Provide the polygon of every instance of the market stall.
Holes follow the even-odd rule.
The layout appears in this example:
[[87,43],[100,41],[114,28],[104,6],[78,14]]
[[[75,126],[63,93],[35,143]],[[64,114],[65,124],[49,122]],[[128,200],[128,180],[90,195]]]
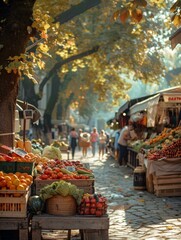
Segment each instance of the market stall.
[[135,104],[130,107],[129,111],[130,119],[134,122],[135,126],[135,130],[138,136],[137,141],[131,142],[128,151],[128,164],[134,169],[139,164],[138,160],[142,157],[140,153],[140,149],[143,143],[148,139],[153,138],[163,131],[165,127],[174,128],[180,124],[181,118],[181,86],[166,89],[158,92],[146,99]]
[[57,142],[57,146],[53,143],[49,146],[39,146],[39,149],[35,149],[34,139],[28,153],[25,150],[25,144],[22,149],[18,148],[6,154],[0,153],[0,221],[1,225],[0,230],[14,230],[18,231],[19,239],[28,239],[32,235],[32,239],[41,239],[41,230],[69,230],[68,235],[70,240],[71,229],[78,229],[81,233],[81,239],[92,239],[99,240],[108,239],[109,219],[107,212],[107,199],[100,194],[95,194],[94,183],[95,179],[93,173],[88,164],[85,165],[78,161],[63,160],[61,154],[61,147]]

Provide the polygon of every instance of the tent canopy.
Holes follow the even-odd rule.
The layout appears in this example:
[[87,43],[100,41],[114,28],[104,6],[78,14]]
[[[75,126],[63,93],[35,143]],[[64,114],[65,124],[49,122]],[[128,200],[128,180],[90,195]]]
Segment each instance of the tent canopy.
[[[143,111],[148,108],[158,104],[160,97],[163,96],[163,100],[166,102],[168,98],[168,96],[177,96],[178,94],[178,99],[181,93],[181,86],[177,86],[175,87],[169,88],[159,91],[154,95],[150,97],[150,96],[145,100],[135,104],[131,107],[130,108],[130,115],[131,115],[137,112]],[[177,99],[175,100],[176,102],[177,100]]]

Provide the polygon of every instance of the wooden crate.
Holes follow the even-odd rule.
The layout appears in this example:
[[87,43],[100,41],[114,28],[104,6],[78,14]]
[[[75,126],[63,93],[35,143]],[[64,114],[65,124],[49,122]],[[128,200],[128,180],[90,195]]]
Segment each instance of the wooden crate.
[[[1,230],[6,231],[18,231],[19,239],[20,240],[28,240],[29,238],[29,217],[23,218],[6,218],[2,217],[4,218],[0,218],[0,232]],[[12,237],[11,239],[13,239]]]
[[[79,189],[83,189],[84,191],[84,193],[90,193],[90,194],[94,193],[94,179],[74,179],[70,180],[66,180],[66,181],[71,183],[72,184],[76,185]],[[40,189],[47,185],[48,185],[55,181],[59,181],[58,179],[52,180],[41,180],[37,178],[36,178],[34,182],[35,182],[36,194],[39,195],[40,191]]]
[[[30,195],[30,189],[28,189],[23,191],[15,190],[0,190],[0,217],[7,217],[5,218],[11,217],[22,218],[27,216],[27,205],[28,199]],[[17,194],[19,195],[21,196],[17,196]]]
[[32,221],[32,240],[41,240],[41,231],[44,230],[68,230],[79,229],[81,232],[82,237],[83,235],[83,239],[90,240],[108,240],[109,238],[108,234],[109,226],[109,219],[107,215],[101,217],[91,216],[84,216],[80,215],[61,217],[63,216],[57,216],[45,214],[41,214],[43,215],[39,215],[33,216]]
[[153,175],[153,179],[154,191],[155,195],[159,197],[168,196],[181,196],[181,174],[170,174],[172,175],[167,175],[159,176]]

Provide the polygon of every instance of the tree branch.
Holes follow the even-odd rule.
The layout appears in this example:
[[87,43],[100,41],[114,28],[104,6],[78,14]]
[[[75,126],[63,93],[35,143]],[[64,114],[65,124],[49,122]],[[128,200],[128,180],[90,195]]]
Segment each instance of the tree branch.
[[60,22],[60,24],[62,24],[70,20],[76,16],[81,14],[88,10],[89,9],[94,7],[101,3],[101,0],[85,0],[83,1],[79,4],[72,6],[71,8],[57,16],[56,18],[55,16],[55,22]]
[[84,52],[70,57],[55,64],[53,68],[49,71],[47,76],[43,79],[39,86],[39,90],[40,96],[43,90],[43,88],[47,82],[52,76],[52,75],[56,74],[56,70],[65,64],[66,64],[77,59],[80,59],[84,57],[92,54],[98,51],[99,47],[100,46],[96,46],[94,47],[90,50]]
[[[101,0],[85,0],[78,4],[73,6],[69,9],[66,11],[55,17],[55,22],[61,22],[59,23],[63,24],[67,22],[73,18],[77,16],[94,7],[101,3]],[[26,51],[28,51],[33,48],[36,47],[37,44],[44,41],[44,39],[38,39],[36,42],[26,48]]]

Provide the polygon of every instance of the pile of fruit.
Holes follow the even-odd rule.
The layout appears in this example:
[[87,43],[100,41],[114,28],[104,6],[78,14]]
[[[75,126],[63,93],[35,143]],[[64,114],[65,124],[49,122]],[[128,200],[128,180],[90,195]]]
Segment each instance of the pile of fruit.
[[39,165],[35,168],[38,170],[38,174],[37,179],[45,180],[58,179],[64,180],[75,179],[93,179],[94,177],[92,170],[86,168],[79,162],[81,161],[74,161],[62,160],[54,159],[56,160],[50,159],[52,160],[49,160],[45,163],[41,165]]
[[142,148],[147,149],[152,149],[154,148],[155,150],[164,148],[169,145],[173,142],[174,142],[181,138],[181,127],[178,127],[173,129],[169,128],[164,128],[164,129],[160,134],[153,138],[151,138],[144,142],[144,145],[143,143]]
[[107,212],[107,199],[100,194],[91,194],[85,193],[87,194],[84,194],[81,202],[78,208],[78,213],[81,215],[94,215],[98,217],[100,217],[106,214]]
[[16,190],[26,190],[30,187],[33,182],[33,177],[30,175],[26,173],[22,173],[18,172],[14,173],[5,173],[1,171],[0,172],[0,190],[15,190],[13,194],[13,196],[18,197],[20,196],[18,195],[20,194],[16,193]]
[[181,139],[178,139],[178,140],[167,146],[166,146],[163,148],[154,152],[149,152],[147,158],[150,160],[157,160],[163,158],[181,158]]

